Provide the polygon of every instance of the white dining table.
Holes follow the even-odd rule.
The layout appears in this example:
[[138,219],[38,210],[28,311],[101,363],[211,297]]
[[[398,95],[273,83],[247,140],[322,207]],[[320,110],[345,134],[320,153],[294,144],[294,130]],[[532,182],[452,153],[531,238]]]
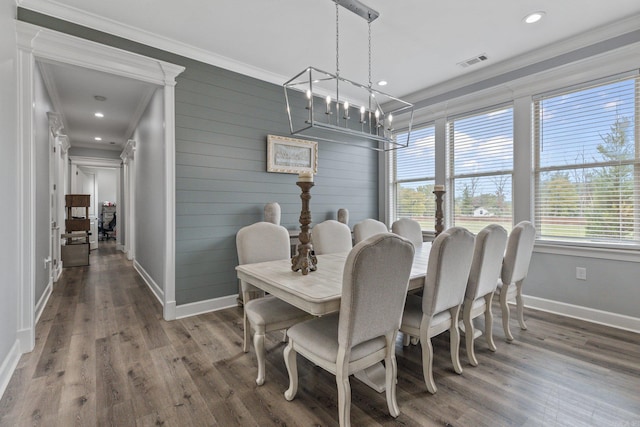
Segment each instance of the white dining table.
[[[236,267],[238,278],[313,315],[320,316],[339,311],[342,292],[342,279],[344,267],[348,252],[317,255],[317,270],[303,276],[301,272],[294,272],[291,268],[291,261],[287,259],[257,263],[240,265]],[[408,287],[408,291],[421,289],[424,283],[431,246],[431,242],[424,242],[422,247],[416,248]],[[384,391],[384,367],[379,367],[357,374],[356,377],[379,392]]]

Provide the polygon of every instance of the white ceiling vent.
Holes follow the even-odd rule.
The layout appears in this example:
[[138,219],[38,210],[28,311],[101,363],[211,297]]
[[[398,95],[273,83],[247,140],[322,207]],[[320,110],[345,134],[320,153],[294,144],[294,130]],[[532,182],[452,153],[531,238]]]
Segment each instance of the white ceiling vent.
[[457,65],[458,65],[463,68],[480,63],[481,62],[488,60],[488,59],[487,55],[483,53],[474,57],[458,63]]

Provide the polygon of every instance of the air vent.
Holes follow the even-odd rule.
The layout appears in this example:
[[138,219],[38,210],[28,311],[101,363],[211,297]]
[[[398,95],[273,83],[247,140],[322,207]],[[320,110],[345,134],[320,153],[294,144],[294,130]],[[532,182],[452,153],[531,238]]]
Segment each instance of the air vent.
[[481,54],[474,57],[458,63],[457,65],[458,65],[463,68],[465,68],[479,63],[488,60],[488,58],[486,54]]

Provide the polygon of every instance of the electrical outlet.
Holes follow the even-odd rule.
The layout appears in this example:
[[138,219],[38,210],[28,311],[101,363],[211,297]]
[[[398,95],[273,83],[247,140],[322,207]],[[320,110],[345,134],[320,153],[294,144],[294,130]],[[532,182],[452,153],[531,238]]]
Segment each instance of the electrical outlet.
[[586,268],[582,267],[576,267],[576,279],[583,280],[587,280],[586,273]]

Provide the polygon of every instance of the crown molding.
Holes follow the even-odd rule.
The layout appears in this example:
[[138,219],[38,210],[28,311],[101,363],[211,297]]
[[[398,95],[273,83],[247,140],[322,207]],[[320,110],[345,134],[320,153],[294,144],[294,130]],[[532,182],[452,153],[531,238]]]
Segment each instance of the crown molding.
[[66,117],[63,112],[62,105],[57,87],[51,73],[50,65],[40,62],[36,62],[40,71],[45,87],[53,105],[54,110],[58,120],[60,121],[60,127],[64,129],[68,129]]
[[150,100],[154,93],[158,88],[150,87],[144,93],[141,97],[129,123],[129,125],[124,135],[124,139],[130,139],[138,125],[140,120],[146,109],[148,105]]
[[191,45],[128,25],[60,3],[54,0],[16,0],[18,7],[27,9],[107,33],[182,56],[275,84],[281,85],[288,77],[271,72]]

